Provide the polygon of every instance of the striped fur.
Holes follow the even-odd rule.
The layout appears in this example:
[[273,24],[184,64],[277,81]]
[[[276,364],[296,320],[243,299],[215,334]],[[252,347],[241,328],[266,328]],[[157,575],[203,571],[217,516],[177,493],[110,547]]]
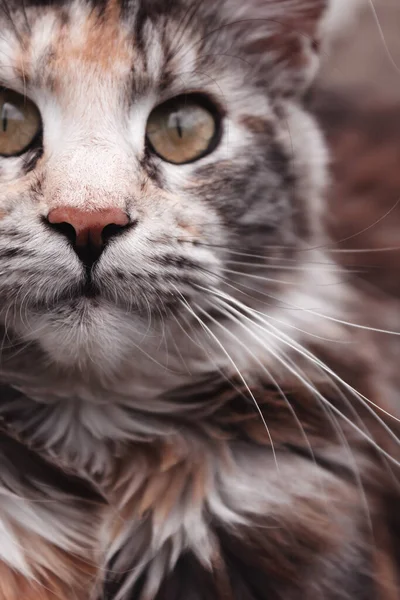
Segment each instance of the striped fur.
[[[397,386],[389,376],[389,345],[383,330],[399,331],[397,301],[380,316],[375,297],[348,279],[330,248],[325,226],[328,151],[318,127],[301,100],[316,72],[327,29],[327,0],[222,0],[217,3],[206,0],[3,0],[0,4],[0,85],[28,96],[38,106],[44,126],[39,142],[22,155],[0,161],[0,600],[316,600],[394,600],[400,597],[399,564],[398,470],[400,457],[397,423],[390,414],[397,399]],[[205,94],[219,112],[222,128],[218,147],[198,161],[180,166],[164,162],[146,145],[145,128],[151,109],[169,98],[188,93]],[[66,238],[45,222],[51,210],[62,206],[79,210],[122,209],[135,225],[110,242],[88,274]]]

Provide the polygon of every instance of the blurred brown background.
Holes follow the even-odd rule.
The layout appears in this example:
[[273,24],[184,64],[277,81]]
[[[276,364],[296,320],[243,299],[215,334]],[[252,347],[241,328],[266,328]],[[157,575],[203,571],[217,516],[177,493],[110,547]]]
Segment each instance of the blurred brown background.
[[[400,0],[362,0],[359,3],[361,7],[349,29],[343,28],[343,32],[332,49],[330,58],[325,60],[321,81],[337,90],[352,94],[362,101],[375,102],[400,102]],[[350,4],[356,0],[346,0]]]
[[368,282],[372,288],[400,297],[400,0],[361,0],[362,9],[349,28],[340,28],[341,33],[324,62],[320,78],[312,94],[312,105],[331,145],[333,178],[330,190],[330,211],[326,214],[330,230],[335,240],[334,249],[341,251],[335,255],[346,267],[361,269],[361,279]]

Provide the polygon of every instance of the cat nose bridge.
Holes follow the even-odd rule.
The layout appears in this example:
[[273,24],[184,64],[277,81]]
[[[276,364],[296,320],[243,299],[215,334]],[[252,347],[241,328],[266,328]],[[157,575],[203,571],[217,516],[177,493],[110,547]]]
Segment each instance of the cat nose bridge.
[[54,160],[47,165],[43,185],[44,201],[48,211],[61,207],[87,212],[93,212],[111,210],[126,210],[128,200],[135,192],[135,168],[131,161],[119,151],[118,153],[112,148],[88,143],[85,148],[77,147],[63,155],[54,156]]

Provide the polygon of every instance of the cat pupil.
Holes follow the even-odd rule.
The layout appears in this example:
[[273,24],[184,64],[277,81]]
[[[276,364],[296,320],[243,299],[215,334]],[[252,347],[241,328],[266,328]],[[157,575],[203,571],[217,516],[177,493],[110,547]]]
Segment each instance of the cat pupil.
[[183,136],[183,132],[181,122],[179,117],[177,117],[177,121],[176,126],[178,134],[178,135],[181,139]]
[[169,122],[171,129],[176,129],[176,130],[178,134],[179,138],[183,139],[183,130],[181,117],[179,113],[180,112],[173,112],[170,116]]
[[16,121],[24,121],[25,117],[23,112],[19,108],[13,104],[8,102],[4,102],[1,113],[2,132],[7,132],[10,119]]
[[8,121],[8,116],[7,107],[8,106],[4,105],[2,111],[1,121],[2,123],[2,131],[5,132],[7,131]]

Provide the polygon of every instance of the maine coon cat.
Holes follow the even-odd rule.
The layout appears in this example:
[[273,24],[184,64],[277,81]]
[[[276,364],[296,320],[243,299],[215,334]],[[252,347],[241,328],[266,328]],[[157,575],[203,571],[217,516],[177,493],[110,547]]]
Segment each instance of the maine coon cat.
[[324,227],[327,152],[317,125],[304,108],[302,98],[316,72],[327,26],[326,0],[175,0],[2,0],[0,16],[0,311],[1,337],[0,600],[203,600],[394,599],[399,597],[398,439],[395,420],[389,413],[398,396],[388,374],[387,330],[398,331],[398,313],[388,300],[384,319],[369,296],[336,264]]

